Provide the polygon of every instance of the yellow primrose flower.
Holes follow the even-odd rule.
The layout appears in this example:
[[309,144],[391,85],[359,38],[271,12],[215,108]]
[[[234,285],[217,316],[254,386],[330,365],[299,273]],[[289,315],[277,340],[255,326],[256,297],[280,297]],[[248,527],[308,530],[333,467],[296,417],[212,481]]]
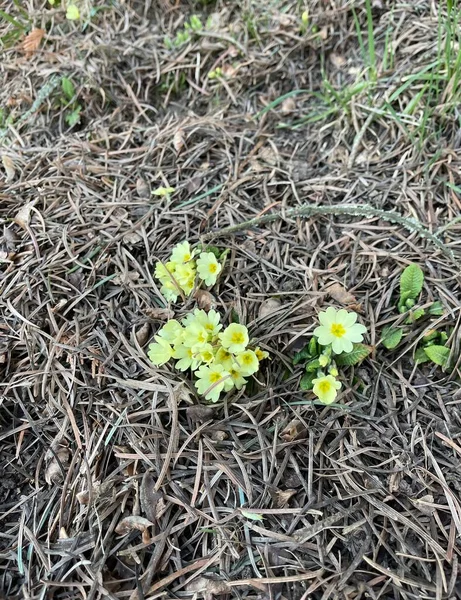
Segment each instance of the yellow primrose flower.
[[337,391],[341,388],[341,383],[335,379],[332,375],[324,375],[320,377],[313,380],[313,392],[319,399],[323,403],[327,405],[333,403],[337,395]]
[[69,4],[67,8],[66,14],[66,18],[69,20],[78,20],[80,17],[80,12],[78,7],[74,4]]
[[319,320],[321,325],[314,330],[314,334],[318,339],[319,344],[323,346],[327,346],[331,344],[333,352],[337,354],[344,352],[348,353],[352,351],[353,347],[353,343],[357,343],[363,341],[363,335],[366,331],[366,327],[360,324],[356,323],[357,315],[355,312],[348,312],[344,309],[336,310],[330,306],[327,310],[319,314]]
[[259,362],[255,352],[251,350],[245,350],[245,351],[236,355],[236,361],[239,366],[239,369],[242,375],[248,376],[253,374],[258,371],[259,367]]
[[193,322],[184,329],[183,336],[183,342],[186,347],[192,348],[194,352],[199,352],[208,341],[208,333],[205,328],[198,323]]
[[173,350],[170,344],[164,339],[158,336],[154,336],[156,343],[149,344],[148,356],[152,363],[157,366],[160,366],[166,363],[172,358],[173,354]]
[[260,361],[265,359],[269,357],[269,353],[266,351],[261,350],[259,347],[256,347],[254,351],[258,360]]
[[186,295],[187,297],[191,293],[194,287],[195,283],[195,278],[196,274],[194,261],[191,261],[185,264],[177,264],[176,269],[174,275],[179,285]]
[[174,345],[180,342],[183,332],[183,328],[179,322],[175,319],[171,319],[158,331],[158,335],[164,339],[171,344]]
[[216,353],[215,358],[215,362],[221,364],[225,369],[229,371],[232,367],[234,362],[234,358],[232,354],[223,348],[221,346]]
[[174,273],[175,265],[170,262],[167,263],[168,267],[160,261],[157,261],[155,267],[154,273],[156,278],[160,280],[170,280],[171,278],[170,273]]
[[176,188],[170,187],[165,187],[161,186],[156,189],[157,190],[152,191],[152,195],[161,196],[161,197],[170,195],[170,194],[174,193],[175,189]]
[[183,242],[178,244],[174,247],[171,255],[170,260],[178,264],[183,264],[191,260],[195,252],[191,250],[190,245],[188,241]]
[[177,264],[174,274],[175,278],[181,286],[185,283],[190,280],[194,280],[196,274],[194,261],[190,261],[185,264]]
[[203,345],[200,349],[199,353],[198,353],[201,360],[202,361],[206,363],[210,363],[214,361],[215,357],[213,346],[208,343]]
[[204,282],[207,286],[211,286],[215,284],[218,276],[222,269],[222,265],[218,261],[216,257],[213,253],[209,252],[202,252],[199,257],[197,261],[197,271],[199,276]]
[[201,325],[206,329],[209,335],[210,340],[216,336],[217,336],[222,327],[220,323],[220,314],[216,311],[212,309],[207,313],[203,310],[199,309],[195,309],[193,313],[193,318]]
[[244,351],[249,341],[248,331],[246,327],[240,324],[232,323],[219,335],[223,348],[233,353],[239,353]]
[[248,382],[243,376],[239,366],[234,364],[229,370],[230,377],[225,381],[224,388],[226,392],[231,390],[234,386],[238,391]]
[[175,346],[173,354],[173,358],[178,359],[175,365],[177,369],[181,371],[185,371],[190,368],[193,370],[197,369],[200,363],[191,348],[182,344]]
[[195,383],[196,388],[201,395],[204,395],[205,399],[215,402],[219,401],[219,396],[224,388],[225,382],[229,376],[229,372],[225,370],[221,364],[213,364],[210,366],[201,366],[196,372],[198,379]]

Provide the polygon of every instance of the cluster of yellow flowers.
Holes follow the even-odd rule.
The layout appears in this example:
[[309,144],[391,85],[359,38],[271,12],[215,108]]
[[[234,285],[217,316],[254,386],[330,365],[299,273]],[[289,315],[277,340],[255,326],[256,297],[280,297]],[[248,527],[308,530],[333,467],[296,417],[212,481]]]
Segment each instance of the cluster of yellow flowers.
[[174,319],[170,320],[159,330],[154,343],[149,346],[148,356],[154,365],[161,366],[173,358],[177,360],[175,367],[181,371],[192,370],[197,378],[195,385],[199,393],[212,402],[217,402],[222,391],[227,392],[234,388],[240,390],[247,382],[246,378],[257,372],[259,368],[259,362],[270,355],[256,346],[255,350],[248,348],[249,340],[248,330],[245,326],[235,323],[228,325],[223,331],[219,313],[214,310],[207,311],[196,309],[179,322]]
[[[331,355],[338,355],[351,353],[355,344],[361,342],[366,331],[366,327],[356,322],[358,315],[354,312],[349,312],[343,309],[337,310],[330,306],[326,311],[319,313],[320,325],[314,331],[314,335],[317,339],[319,344],[324,347],[323,353],[318,358],[319,368],[316,378],[312,380],[313,387],[311,391],[325,404],[331,404],[335,400],[341,384],[337,379],[338,371]],[[328,375],[322,370],[328,367]]]
[[189,296],[194,288],[197,275],[199,280],[203,281],[207,286],[211,286],[215,284],[218,276],[222,269],[222,265],[217,259],[214,253],[210,252],[201,252],[196,259],[197,250],[191,249],[189,242],[185,241],[175,246],[169,259],[166,263],[156,262],[155,276],[162,284],[161,291],[166,300],[171,302],[175,302],[179,295]]

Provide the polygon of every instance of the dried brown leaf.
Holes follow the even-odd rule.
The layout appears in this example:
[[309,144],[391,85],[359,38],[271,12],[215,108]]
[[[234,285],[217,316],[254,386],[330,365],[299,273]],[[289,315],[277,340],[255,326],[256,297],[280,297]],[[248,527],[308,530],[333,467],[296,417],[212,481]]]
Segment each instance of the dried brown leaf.
[[305,438],[307,434],[307,430],[305,425],[297,419],[293,419],[280,433],[280,437],[286,442],[290,442],[301,439]]
[[294,98],[287,98],[282,102],[281,107],[281,113],[285,115],[286,115],[290,114],[296,110],[296,102]]
[[210,420],[213,416],[215,411],[212,407],[203,405],[194,405],[187,407],[186,412],[187,416],[194,422],[198,421],[203,422]]
[[140,488],[140,503],[141,509],[150,521],[154,522],[156,519],[156,508],[157,504],[162,497],[162,493],[155,490],[155,481],[151,473],[146,472],[143,477]]
[[144,179],[140,178],[138,178],[136,182],[136,189],[138,196],[145,199],[150,198],[151,194],[151,189],[149,185]]
[[34,203],[32,202],[24,205],[17,213],[14,218],[14,222],[21,227],[27,230],[31,217],[31,211]]
[[283,508],[287,505],[289,501],[298,491],[294,489],[288,489],[286,490],[278,490],[270,492],[273,501],[276,508]]
[[145,345],[147,342],[149,338],[150,332],[150,323],[146,323],[142,325],[142,327],[137,330],[136,335],[136,339],[138,343],[141,347]]
[[229,593],[230,588],[226,581],[212,579],[202,576],[200,576],[190,582],[186,587],[186,591],[199,594],[206,600],[211,600],[213,597]]
[[5,170],[6,176],[6,180],[4,180],[8,183],[11,182],[14,178],[16,173],[15,166],[13,161],[10,157],[6,155],[2,155],[2,163]]
[[184,137],[184,133],[182,129],[178,129],[174,135],[173,140],[173,144],[175,151],[179,154],[182,150],[183,149],[185,144]]
[[280,300],[276,298],[269,298],[262,302],[259,311],[259,318],[264,318],[271,315],[280,308],[281,304]]
[[152,522],[145,518],[137,515],[132,515],[122,519],[115,528],[115,532],[120,535],[128,535],[131,531],[136,530],[140,531],[142,534],[143,543],[148,543],[150,537],[148,529],[149,527],[154,526]]
[[339,69],[343,68],[346,64],[346,60],[344,56],[335,53],[331,53],[329,57],[331,62],[333,66]]
[[337,302],[344,305],[348,305],[356,301],[356,297],[346,290],[343,285],[337,282],[328,286],[325,290],[327,294]]
[[208,312],[212,309],[216,308],[217,304],[216,299],[211,293],[205,290],[197,289],[194,294],[194,298],[196,299],[198,307]]
[[22,43],[21,48],[24,53],[26,57],[30,57],[37,51],[44,36],[46,32],[45,30],[38,28],[33,28],[25,38]]
[[174,312],[170,309],[154,307],[149,307],[144,310],[145,315],[154,320],[166,321],[174,317]]
[[55,484],[63,480],[64,476],[63,470],[68,466],[70,455],[68,447],[63,443],[53,444],[47,452],[45,456],[45,461],[47,465],[45,472],[45,480],[50,485]]

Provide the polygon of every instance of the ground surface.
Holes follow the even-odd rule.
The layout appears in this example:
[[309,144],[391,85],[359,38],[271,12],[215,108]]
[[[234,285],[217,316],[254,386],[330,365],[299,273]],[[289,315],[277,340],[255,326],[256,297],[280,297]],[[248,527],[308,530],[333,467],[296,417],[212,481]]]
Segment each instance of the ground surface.
[[[5,598],[117,598],[380,599],[460,598],[461,471],[459,353],[460,255],[460,207],[458,11],[456,3],[319,0],[315,2],[155,2],[130,0],[81,6],[82,20],[69,22],[62,7],[32,0],[27,5],[4,1],[1,26],[0,144],[4,169],[0,173],[1,243],[0,588]],[[284,219],[216,238],[213,243],[230,250],[226,269],[213,294],[225,319],[233,309],[273,357],[250,387],[204,410],[187,378],[149,364],[144,352],[156,331],[170,314],[184,315],[194,302],[167,310],[152,275],[154,261],[166,258],[173,244],[259,216],[307,204],[322,206],[368,205],[418,221],[442,240],[442,249],[413,229],[373,216],[334,215]],[[327,305],[341,306],[324,290],[337,282],[353,295],[375,351],[359,368],[344,370],[340,407],[321,407],[299,389],[300,371],[290,360],[316,326],[316,314]],[[403,322],[396,308],[400,272],[410,261],[420,264],[426,276],[421,304],[442,300],[443,316],[418,320],[395,352],[379,344],[384,325]],[[451,373],[429,364],[414,366],[414,347],[430,327],[447,330],[455,368]],[[192,15],[200,15],[203,27],[175,47],[175,38]],[[119,524],[126,516],[153,522],[145,533]],[[161,185],[177,189],[169,199],[150,194]],[[242,507],[263,517],[256,521],[241,513]]]

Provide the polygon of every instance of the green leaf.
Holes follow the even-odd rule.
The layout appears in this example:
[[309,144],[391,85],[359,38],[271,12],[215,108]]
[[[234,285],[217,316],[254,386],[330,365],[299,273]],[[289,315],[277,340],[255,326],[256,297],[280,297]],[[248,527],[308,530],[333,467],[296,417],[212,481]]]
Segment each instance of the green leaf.
[[65,116],[65,119],[69,126],[72,127],[80,122],[80,118],[81,106],[77,105],[74,109]]
[[317,339],[314,337],[312,337],[309,343],[308,348],[309,352],[312,357],[317,356],[319,352],[318,344],[317,343]]
[[425,352],[425,348],[418,348],[415,353],[414,358],[416,364],[420,364],[425,363],[429,361],[429,359]]
[[400,298],[398,304],[398,308],[400,313],[406,312],[407,308],[406,303],[409,300],[411,300],[410,296],[411,292],[404,292],[406,293],[401,293]]
[[401,340],[403,335],[403,330],[400,328],[396,328],[388,326],[383,329],[382,336],[382,342],[384,346],[388,349],[393,349],[397,347]]
[[308,346],[305,346],[302,350],[296,353],[293,358],[293,364],[296,365],[307,360],[311,358],[311,355],[309,351]]
[[424,274],[421,268],[416,263],[412,263],[402,272],[400,280],[400,296],[407,295],[407,299],[416,299],[422,291],[424,279]]
[[306,391],[311,390],[313,387],[313,381],[316,377],[316,373],[305,373],[301,379],[300,382],[300,389]]
[[61,77],[61,87],[64,94],[68,100],[72,100],[75,95],[75,88],[72,82],[69,78],[65,77]]
[[354,344],[353,350],[349,353],[343,353],[336,356],[335,359],[336,364],[340,366],[352,366],[357,364],[363,361],[372,351],[372,347],[362,344]]
[[444,307],[441,301],[436,301],[428,308],[428,313],[433,316],[440,316],[444,314]]
[[424,348],[424,351],[429,359],[436,364],[443,367],[447,365],[449,354],[450,356],[450,349],[445,346],[433,345],[428,347]]
[[318,359],[313,359],[307,363],[305,368],[307,373],[316,373],[316,372],[320,367],[320,363]]

